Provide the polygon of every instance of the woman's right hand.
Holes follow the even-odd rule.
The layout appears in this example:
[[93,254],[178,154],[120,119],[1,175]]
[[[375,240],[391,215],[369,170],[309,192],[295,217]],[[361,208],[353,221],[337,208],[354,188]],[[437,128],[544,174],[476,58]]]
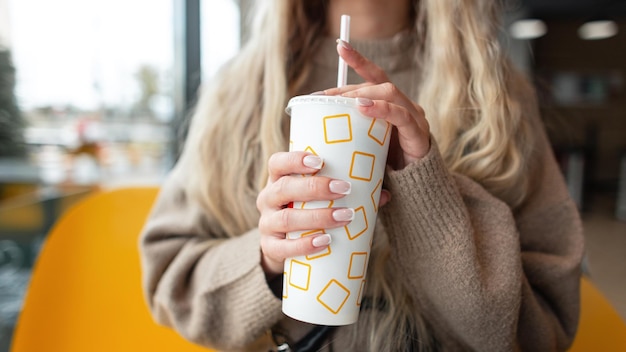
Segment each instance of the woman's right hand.
[[344,208],[297,209],[288,207],[290,202],[327,201],[339,199],[350,193],[351,183],[322,176],[311,176],[305,177],[301,175],[311,175],[319,171],[323,167],[323,162],[320,157],[306,152],[279,152],[271,156],[268,162],[269,176],[267,185],[258,195],[256,205],[260,212],[259,227],[261,235],[261,264],[267,276],[271,277],[283,272],[283,266],[285,258],[312,254],[325,249],[332,242],[329,234],[322,233],[295,239],[286,239],[286,233],[293,231],[304,231],[314,229],[325,229],[346,226],[354,217],[354,209]]

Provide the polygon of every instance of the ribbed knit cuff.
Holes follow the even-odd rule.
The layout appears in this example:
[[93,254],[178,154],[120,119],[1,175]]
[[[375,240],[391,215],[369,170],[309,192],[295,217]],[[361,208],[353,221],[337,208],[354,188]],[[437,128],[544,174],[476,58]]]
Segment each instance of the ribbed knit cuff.
[[[237,322],[240,326],[230,332],[235,334],[242,333],[249,335],[239,337],[243,339],[248,339],[253,336],[260,336],[284,317],[281,309],[282,305],[281,300],[274,295],[267,282],[260,264],[260,249],[259,234],[256,229],[241,236],[224,241],[211,250],[215,253],[211,255],[220,258],[217,269],[211,268],[212,278],[206,278],[212,281],[210,294],[216,297],[225,297],[224,308],[233,310],[227,313],[237,318],[232,320]],[[200,261],[198,270],[202,270],[202,265],[213,265],[217,262],[204,263]]]
[[433,250],[454,244],[456,236],[465,232],[469,227],[469,219],[460,194],[453,177],[446,168],[436,143],[431,138],[431,149],[425,157],[407,166],[403,169],[388,172],[385,185],[392,195],[391,202],[381,209],[381,219],[388,231],[392,245],[401,251],[408,251],[408,253],[433,253]]

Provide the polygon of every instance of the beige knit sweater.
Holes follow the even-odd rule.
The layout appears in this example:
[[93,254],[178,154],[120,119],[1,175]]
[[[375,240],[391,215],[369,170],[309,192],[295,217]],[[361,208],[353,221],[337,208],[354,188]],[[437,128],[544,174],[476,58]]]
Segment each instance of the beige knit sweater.
[[[394,272],[405,279],[412,298],[419,306],[442,350],[449,351],[548,351],[565,350],[571,343],[577,327],[579,310],[579,281],[583,244],[582,230],[578,212],[568,193],[537,115],[533,98],[527,100],[538,138],[536,167],[530,170],[533,187],[527,202],[514,211],[470,178],[447,171],[435,143],[426,157],[401,170],[388,172],[385,184],[392,194],[392,201],[383,207],[379,217],[388,235],[393,255]],[[143,287],[154,317],[160,323],[172,327],[186,338],[203,345],[223,350],[252,350],[267,351],[267,346],[255,347],[251,345],[277,324],[287,328],[292,338],[297,339],[309,330],[310,326],[285,317],[281,311],[281,300],[271,291],[260,265],[259,231],[255,227],[233,239],[220,239],[215,236],[217,225],[208,220],[204,210],[183,189],[190,169],[184,156],[168,176],[143,232],[140,245],[143,271]],[[392,81],[410,96],[415,96],[413,82],[419,79],[419,70],[407,55],[415,44],[411,36],[401,34],[390,40],[353,44],[358,50],[384,68]],[[334,41],[328,38],[315,61],[314,72],[303,94],[335,85],[337,58]],[[339,327],[332,336],[332,351],[347,351],[346,327]],[[367,339],[363,338],[356,351],[368,351]],[[351,71],[348,82],[361,81]]]

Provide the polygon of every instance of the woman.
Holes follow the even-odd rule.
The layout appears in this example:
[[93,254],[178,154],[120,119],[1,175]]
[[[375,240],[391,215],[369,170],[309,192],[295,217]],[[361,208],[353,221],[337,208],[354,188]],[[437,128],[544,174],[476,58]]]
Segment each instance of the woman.
[[[259,0],[253,37],[204,92],[195,113],[184,153],[167,180],[140,239],[145,293],[155,319],[197,343],[222,350],[267,351],[275,342],[298,346],[316,343],[322,351],[415,351],[419,350],[542,351],[567,349],[574,337],[578,319],[580,263],[584,247],[577,208],[568,195],[540,122],[536,101],[528,84],[505,58],[497,38],[499,8],[496,0],[364,0],[357,2],[346,0]],[[350,184],[319,176],[304,178],[288,175],[316,173],[322,160],[301,152],[286,152],[289,120],[283,111],[290,96],[311,93],[357,97],[363,114],[389,121],[395,128],[369,269],[366,302],[356,324],[328,330],[286,318],[281,311],[282,266],[285,258],[322,251],[333,239],[323,234],[296,240],[285,239],[285,233],[296,229],[340,227],[350,222],[350,209],[297,210],[286,207],[289,202],[310,199],[328,200],[342,197]],[[352,45],[340,41],[335,45],[341,13],[352,15]],[[337,51],[352,68],[346,88],[333,88],[337,72]]]

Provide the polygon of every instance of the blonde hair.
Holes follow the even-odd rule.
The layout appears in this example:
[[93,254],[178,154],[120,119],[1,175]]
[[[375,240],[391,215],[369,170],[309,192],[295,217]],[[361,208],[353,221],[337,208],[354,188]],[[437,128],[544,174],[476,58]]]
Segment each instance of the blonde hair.
[[[188,193],[197,197],[219,229],[218,236],[233,237],[257,226],[259,217],[255,204],[256,197],[268,181],[267,160],[273,153],[286,150],[288,129],[284,110],[288,97],[296,93],[308,76],[310,65],[309,58],[325,34],[325,12],[328,0],[267,0],[257,1],[256,16],[250,38],[236,58],[222,69],[211,86],[202,95],[194,115],[183,157],[189,158],[195,169],[188,182]],[[414,0],[412,19],[416,19],[415,29],[422,40],[419,55],[424,74],[417,99],[427,112],[432,133],[450,170],[469,176],[513,207],[520,205],[527,192],[526,168],[533,145],[529,127],[512,86],[521,85],[521,92],[528,88],[504,57],[497,38],[499,9],[497,0]],[[367,338],[374,351],[398,351],[410,345],[427,351],[433,344],[425,322],[404,288],[394,278],[389,265],[389,247],[384,236],[378,236],[375,242],[369,276],[368,292],[372,299],[372,313],[369,320],[355,325],[352,338],[355,342],[357,328],[363,323],[370,332]]]
[[418,100],[427,113],[432,133],[436,139],[444,159],[449,169],[472,178],[513,207],[520,205],[528,191],[527,171],[526,167],[533,149],[533,141],[529,121],[523,117],[525,112],[519,101],[519,93],[529,95],[530,88],[527,82],[505,57],[498,42],[499,11],[498,0],[474,0],[460,1],[422,0],[419,13],[421,26],[419,30],[426,34],[424,48],[425,73]]

